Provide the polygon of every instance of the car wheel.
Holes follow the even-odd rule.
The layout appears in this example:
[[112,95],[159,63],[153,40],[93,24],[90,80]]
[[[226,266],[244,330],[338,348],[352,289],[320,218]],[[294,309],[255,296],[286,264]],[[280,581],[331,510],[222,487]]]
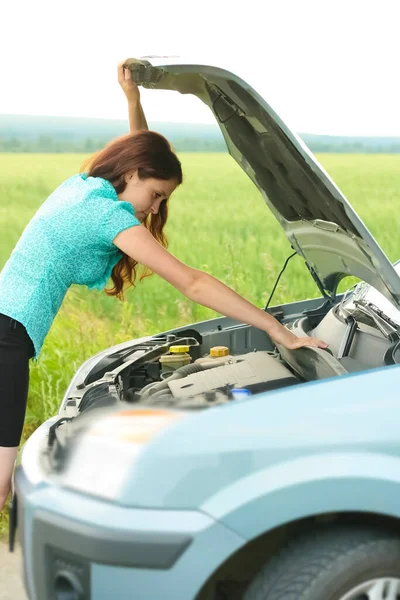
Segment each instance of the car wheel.
[[266,564],[251,583],[242,600],[400,600],[400,538],[386,530],[356,527],[319,529],[297,538]]

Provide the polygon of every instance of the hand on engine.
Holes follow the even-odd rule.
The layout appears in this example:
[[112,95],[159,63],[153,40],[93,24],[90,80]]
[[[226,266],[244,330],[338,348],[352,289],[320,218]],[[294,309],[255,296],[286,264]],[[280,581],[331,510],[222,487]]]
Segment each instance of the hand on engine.
[[290,331],[285,327],[279,324],[280,325],[269,334],[275,342],[285,347],[285,348],[293,350],[306,346],[322,348],[327,348],[328,344],[321,340],[314,338],[306,336],[307,337],[297,337],[294,333]]

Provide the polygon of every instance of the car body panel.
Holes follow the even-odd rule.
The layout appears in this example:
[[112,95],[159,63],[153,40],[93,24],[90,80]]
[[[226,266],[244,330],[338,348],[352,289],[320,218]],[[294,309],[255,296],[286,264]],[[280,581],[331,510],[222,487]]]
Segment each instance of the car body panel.
[[[290,388],[262,394],[189,416],[161,434],[144,449],[119,498],[121,504],[140,507],[195,509],[210,505],[211,499],[222,490],[235,486],[246,489],[247,478],[260,478],[260,493],[266,483],[268,468],[276,477],[283,464],[287,472],[291,470],[293,478],[292,484],[314,478],[314,473],[305,467],[304,473],[300,472],[302,461],[328,459],[330,455],[354,455],[356,469],[356,457],[363,454],[387,456],[389,462],[400,455],[400,435],[397,424],[400,417],[400,407],[398,401],[399,365],[295,386]],[[246,499],[235,493],[226,504],[226,514],[236,510]],[[364,471],[352,471],[355,478],[363,476]],[[155,476],[150,478],[145,475],[150,472]],[[321,488],[321,498],[326,499]],[[218,511],[218,519],[224,516]]]
[[[25,584],[31,600],[41,600],[52,597],[48,589],[48,576],[54,566],[49,559],[46,549],[51,541],[33,536],[38,516],[42,514],[66,522],[64,537],[61,531],[58,547],[63,549],[72,564],[75,558],[86,560],[86,556],[81,547],[65,546],[65,538],[71,529],[79,527],[83,533],[90,525],[94,528],[108,528],[111,535],[115,531],[125,535],[130,533],[138,539],[143,533],[157,535],[161,533],[179,533],[193,536],[193,541],[177,562],[175,569],[138,568],[95,563],[90,560],[90,549],[88,555],[91,574],[91,597],[101,600],[115,597],[119,599],[132,598],[132,590],[135,589],[135,598],[159,598],[161,588],[165,593],[174,591],[174,598],[185,600],[194,596],[214,570],[216,564],[223,562],[246,542],[242,537],[200,512],[190,511],[170,511],[134,510],[108,503],[45,484],[30,491],[24,498],[24,537],[22,541],[24,550]],[[21,489],[22,483],[17,477],[17,489]],[[194,574],[189,578],[184,576],[189,570]],[[97,541],[93,538],[92,545],[94,550]],[[177,586],[177,571],[180,584]]]
[[399,474],[400,458],[394,458],[390,456],[366,451],[358,454],[353,452],[328,453],[287,462],[272,468],[263,470],[252,476],[247,477],[225,489],[203,504],[202,509],[205,513],[212,515],[240,535],[245,535],[252,539],[285,524],[320,515],[343,513],[358,513],[384,515],[400,519],[400,478]]
[[155,57],[140,60],[128,59],[125,63],[131,70],[134,79],[141,85],[154,89],[175,90],[184,94],[193,94],[203,101],[212,111],[225,139],[229,152],[260,190],[265,201],[282,226],[292,246],[303,258],[323,293],[334,296],[339,282],[344,276],[353,275],[369,283],[396,305],[400,305],[400,280],[389,260],[343,194],[298,136],[291,131],[261,96],[245,81],[233,73],[213,66]]

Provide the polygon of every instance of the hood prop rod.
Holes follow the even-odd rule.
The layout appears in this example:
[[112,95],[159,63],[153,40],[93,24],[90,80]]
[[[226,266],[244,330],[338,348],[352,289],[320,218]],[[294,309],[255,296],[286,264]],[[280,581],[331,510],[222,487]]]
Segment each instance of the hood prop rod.
[[288,263],[292,257],[293,257],[298,253],[296,252],[295,252],[289,256],[286,260],[283,267],[278,276],[272,290],[264,310],[267,312],[271,301],[277,286],[282,275],[286,268]]

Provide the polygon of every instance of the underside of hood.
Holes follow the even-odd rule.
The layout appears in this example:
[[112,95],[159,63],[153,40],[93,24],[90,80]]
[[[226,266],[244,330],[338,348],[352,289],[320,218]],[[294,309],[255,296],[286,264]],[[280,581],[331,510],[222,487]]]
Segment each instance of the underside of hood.
[[229,152],[259,189],[268,205],[282,226],[291,245],[304,259],[309,270],[324,295],[334,299],[338,284],[343,277],[353,275],[367,282],[397,306],[400,306],[400,279],[387,257],[339,189],[298,136],[289,129],[256,91],[244,81],[232,73],[216,67],[151,57],[140,59],[130,59],[125,63],[137,83],[147,88],[174,90],[184,94],[193,94],[202,100],[212,111],[224,136]]

